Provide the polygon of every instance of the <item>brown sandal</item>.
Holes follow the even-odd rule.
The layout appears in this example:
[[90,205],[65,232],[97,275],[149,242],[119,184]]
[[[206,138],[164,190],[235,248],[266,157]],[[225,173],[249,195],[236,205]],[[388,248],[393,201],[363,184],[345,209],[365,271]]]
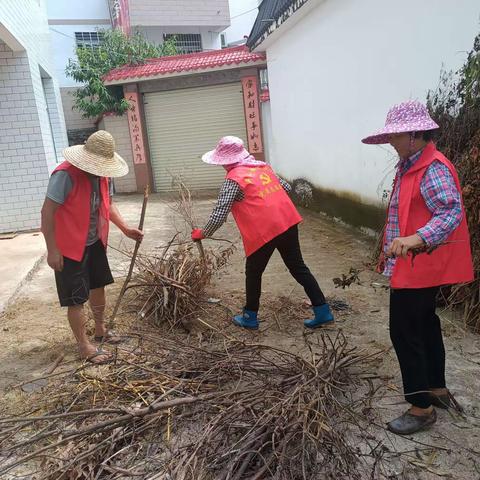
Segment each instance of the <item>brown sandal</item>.
[[[94,365],[102,365],[110,363],[114,360],[111,354],[100,349],[97,349],[95,353],[83,359],[85,362],[90,363]],[[94,359],[101,356],[106,356],[107,358],[106,360],[100,361],[95,361]]]

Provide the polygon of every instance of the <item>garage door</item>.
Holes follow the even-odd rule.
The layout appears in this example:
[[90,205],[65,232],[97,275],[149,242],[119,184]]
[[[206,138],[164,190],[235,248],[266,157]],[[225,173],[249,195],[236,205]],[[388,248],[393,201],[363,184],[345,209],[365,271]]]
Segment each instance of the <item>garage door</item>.
[[223,85],[145,94],[145,113],[155,187],[157,192],[172,191],[172,176],[181,176],[188,187],[193,190],[217,189],[226,175],[223,168],[206,165],[201,160],[201,156],[207,151],[213,149],[220,138],[227,135],[237,136],[246,141],[246,131],[241,83]]

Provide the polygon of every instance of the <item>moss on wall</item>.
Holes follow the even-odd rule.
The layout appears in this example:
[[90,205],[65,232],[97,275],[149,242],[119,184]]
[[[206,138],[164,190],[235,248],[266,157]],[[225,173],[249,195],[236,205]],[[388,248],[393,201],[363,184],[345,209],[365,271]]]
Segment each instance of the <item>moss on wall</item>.
[[292,196],[293,200],[298,204],[314,211],[324,213],[332,217],[337,218],[348,224],[363,230],[372,230],[376,232],[380,231],[384,225],[386,212],[385,207],[368,204],[362,202],[359,196],[348,192],[335,191],[319,188],[302,179],[297,179],[292,182],[293,189]]

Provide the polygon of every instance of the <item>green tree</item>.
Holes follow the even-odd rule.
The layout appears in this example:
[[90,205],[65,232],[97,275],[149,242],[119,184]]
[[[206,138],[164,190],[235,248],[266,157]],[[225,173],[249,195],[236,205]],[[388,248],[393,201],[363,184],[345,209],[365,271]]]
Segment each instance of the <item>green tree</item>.
[[74,108],[82,112],[84,117],[96,117],[106,112],[113,112],[117,114],[124,114],[130,106],[123,96],[122,86],[105,86],[102,80],[103,76],[113,69],[127,64],[136,65],[144,63],[146,59],[177,54],[175,39],[168,40],[161,45],[150,43],[139,32],[127,37],[120,29],[100,31],[103,38],[102,44],[97,47],[87,47],[83,46],[76,49],[77,59],[69,59],[66,69],[66,75],[83,85],[74,92]]

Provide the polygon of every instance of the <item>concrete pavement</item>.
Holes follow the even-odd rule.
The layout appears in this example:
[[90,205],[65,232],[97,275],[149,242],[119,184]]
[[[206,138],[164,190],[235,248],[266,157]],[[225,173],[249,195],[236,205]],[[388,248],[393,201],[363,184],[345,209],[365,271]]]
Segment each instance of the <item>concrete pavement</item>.
[[21,234],[12,239],[8,239],[0,240],[0,314],[4,311],[6,307],[24,283],[40,264],[46,251],[43,235],[39,232]]

